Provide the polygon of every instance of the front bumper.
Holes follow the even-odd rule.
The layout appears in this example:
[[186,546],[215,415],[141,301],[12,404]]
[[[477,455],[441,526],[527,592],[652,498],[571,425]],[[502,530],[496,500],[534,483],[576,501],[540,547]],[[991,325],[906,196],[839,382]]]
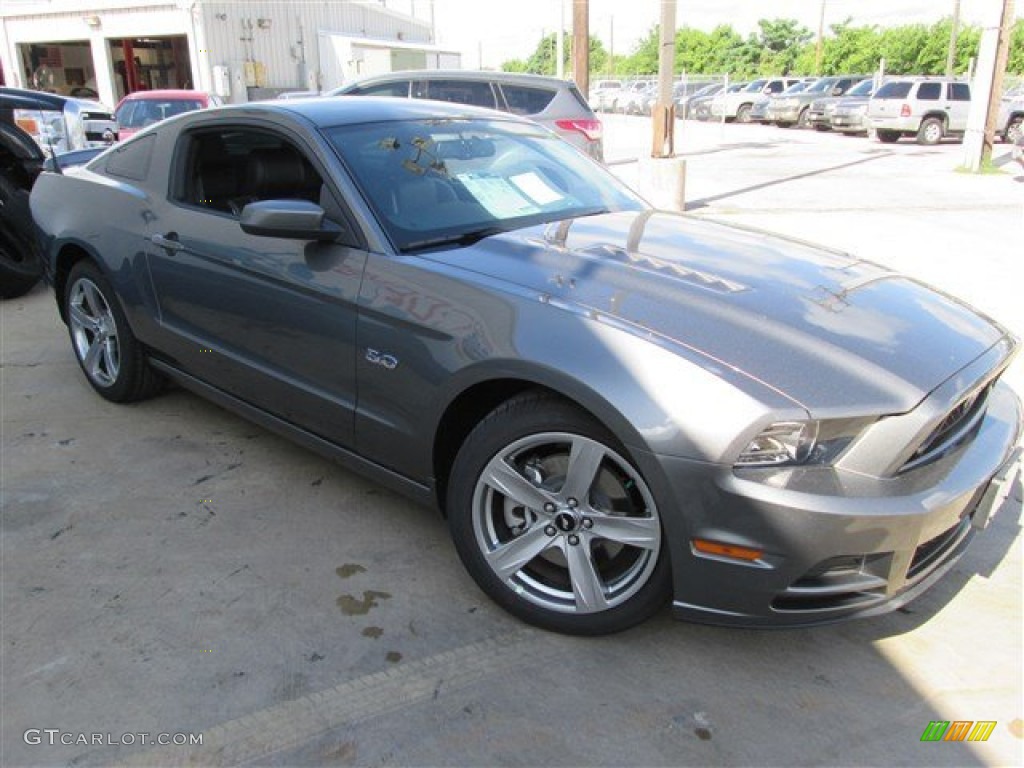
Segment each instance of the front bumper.
[[781,122],[794,123],[799,119],[800,107],[786,107],[772,106],[767,111],[767,118],[769,122]]
[[[941,577],[963,553],[975,530],[985,526],[1019,473],[1022,420],[1020,401],[1005,384],[994,386],[986,414],[973,439],[934,462],[889,478],[875,478],[831,468],[764,469],[742,471],[677,458],[655,457],[669,486],[673,508],[661,510],[672,555],[675,617],[693,621],[742,626],[803,626],[889,611],[909,601]],[[690,544],[695,537],[764,551],[753,563],[696,552]]]
[[833,130],[844,132],[865,132],[869,129],[865,119],[862,115],[847,115],[833,114],[830,121],[830,125]]

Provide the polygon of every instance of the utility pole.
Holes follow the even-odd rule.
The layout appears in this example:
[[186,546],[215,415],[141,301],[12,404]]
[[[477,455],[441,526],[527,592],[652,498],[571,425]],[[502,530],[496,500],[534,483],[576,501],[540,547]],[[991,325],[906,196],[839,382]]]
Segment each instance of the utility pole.
[[964,168],[972,172],[979,172],[990,162],[1004,76],[1008,58],[1010,37],[1014,15],[1014,0],[1002,0],[1002,7],[997,21],[995,15],[996,7],[990,7],[987,19],[982,22],[982,33],[977,64],[977,70],[972,82],[972,102],[963,143],[964,151]]
[[652,158],[672,157],[674,153],[674,104],[672,100],[672,86],[675,54],[676,8],[676,0],[661,0],[659,63],[659,81],[658,100],[652,112],[653,132]]
[[823,40],[826,0],[821,0],[817,40],[815,58],[815,74],[821,75],[823,51]]
[[607,74],[610,76],[614,74],[614,15],[611,15],[609,21],[609,49]]
[[1003,81],[1008,61],[1010,39],[1014,22],[1015,8],[1015,0],[1003,0],[1003,7],[1000,22],[994,73],[992,81],[992,87],[989,96],[981,160],[983,167],[990,161],[993,148],[995,129],[1003,87]]
[[557,28],[556,49],[556,77],[559,79],[564,79],[564,29],[565,25],[564,12],[564,4],[563,0],[558,0],[558,12],[559,16]]
[[958,32],[960,17],[961,0],[954,0],[954,7],[947,56],[946,69],[945,73],[947,77],[953,77],[955,68]]
[[573,63],[575,83],[585,99],[589,98],[589,0],[573,0]]

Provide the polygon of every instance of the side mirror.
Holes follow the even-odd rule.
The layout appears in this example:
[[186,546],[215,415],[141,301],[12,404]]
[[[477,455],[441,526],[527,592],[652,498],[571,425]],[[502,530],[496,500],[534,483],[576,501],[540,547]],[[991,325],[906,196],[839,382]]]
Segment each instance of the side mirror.
[[242,210],[240,218],[240,225],[243,231],[251,235],[305,240],[326,241],[336,240],[343,232],[342,228],[325,218],[325,212],[320,206],[306,200],[267,200],[247,204]]
[[838,96],[844,94],[844,89],[840,86],[834,86],[831,91],[832,96]]

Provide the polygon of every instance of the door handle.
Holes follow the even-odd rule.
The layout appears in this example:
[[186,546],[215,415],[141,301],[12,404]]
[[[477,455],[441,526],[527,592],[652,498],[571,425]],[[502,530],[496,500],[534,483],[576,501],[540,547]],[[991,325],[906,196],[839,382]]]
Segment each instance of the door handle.
[[150,238],[152,243],[165,250],[171,253],[182,250],[184,247],[179,241],[176,233],[171,232],[164,235],[156,234]]

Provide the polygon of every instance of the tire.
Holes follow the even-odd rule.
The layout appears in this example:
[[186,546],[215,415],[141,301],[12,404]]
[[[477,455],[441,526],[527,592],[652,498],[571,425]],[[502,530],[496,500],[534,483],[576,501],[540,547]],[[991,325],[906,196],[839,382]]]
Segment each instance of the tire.
[[919,128],[916,139],[917,143],[923,145],[934,145],[939,143],[943,137],[945,133],[944,125],[941,119],[934,117],[930,117],[923,120]]
[[734,120],[739,123],[750,123],[751,104],[744,104],[739,106]]
[[883,143],[894,143],[898,141],[900,137],[900,133],[896,131],[880,129],[876,131],[876,135],[879,141]]
[[793,124],[793,123],[781,121],[777,121],[773,124],[777,127],[782,128],[790,128]]
[[476,426],[460,449],[453,466],[446,505],[451,532],[461,560],[480,588],[502,607],[524,621],[549,630],[580,635],[598,635],[621,631],[646,619],[664,605],[670,595],[670,568],[656,503],[646,481],[627,458],[624,449],[605,428],[571,404],[552,395],[526,393],[502,404]]
[[820,124],[816,124],[813,126],[816,131],[823,132],[827,132],[831,131],[831,127],[828,125]]
[[80,261],[71,269],[64,297],[64,304],[73,351],[88,382],[100,395],[109,401],[123,403],[144,399],[158,393],[163,380],[149,367],[140,344],[134,337],[115,293],[109,282],[96,266],[88,261]]
[[1015,145],[1024,131],[1024,118],[1016,117],[1008,122],[1004,134],[1004,141]]
[[801,129],[805,129],[809,127],[809,109],[805,107],[805,108],[800,111],[796,123],[796,127]]
[[35,256],[5,237],[0,236],[0,298],[5,299],[15,298],[25,294],[32,289],[41,277],[41,266]]

